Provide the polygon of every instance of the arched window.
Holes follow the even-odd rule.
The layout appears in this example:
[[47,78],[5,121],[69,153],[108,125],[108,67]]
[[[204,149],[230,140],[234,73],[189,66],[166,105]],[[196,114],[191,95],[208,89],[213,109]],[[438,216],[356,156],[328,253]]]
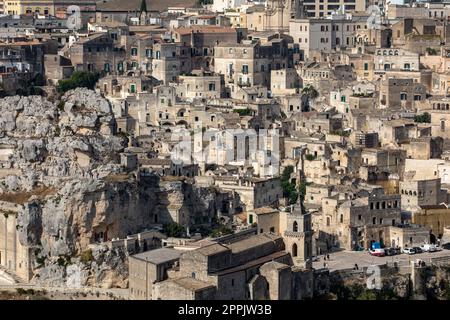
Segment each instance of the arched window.
[[298,232],[298,225],[296,221],[294,221],[293,226],[293,232]]
[[292,255],[293,257],[297,257],[297,245],[295,242],[292,246]]
[[340,223],[343,223],[343,214],[341,214],[340,217]]

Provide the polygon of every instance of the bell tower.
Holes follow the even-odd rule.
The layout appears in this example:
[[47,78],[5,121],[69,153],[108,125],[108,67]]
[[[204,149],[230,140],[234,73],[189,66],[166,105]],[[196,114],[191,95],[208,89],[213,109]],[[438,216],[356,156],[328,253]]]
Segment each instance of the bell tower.
[[311,214],[303,212],[302,203],[301,205],[300,196],[296,204],[291,206],[291,212],[284,212],[285,216],[284,223],[285,221],[284,230],[282,234],[285,244],[286,251],[290,253],[294,263],[294,265],[308,269],[312,268],[312,241],[311,218]]

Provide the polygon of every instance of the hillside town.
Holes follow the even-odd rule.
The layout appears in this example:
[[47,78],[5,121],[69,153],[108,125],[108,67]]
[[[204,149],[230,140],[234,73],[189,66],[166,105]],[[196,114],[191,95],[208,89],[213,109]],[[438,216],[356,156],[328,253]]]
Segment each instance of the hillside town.
[[2,0],[0,8],[0,296],[41,291],[70,298],[95,291],[98,298],[141,300],[194,300],[415,299],[450,300],[450,1],[314,0]]

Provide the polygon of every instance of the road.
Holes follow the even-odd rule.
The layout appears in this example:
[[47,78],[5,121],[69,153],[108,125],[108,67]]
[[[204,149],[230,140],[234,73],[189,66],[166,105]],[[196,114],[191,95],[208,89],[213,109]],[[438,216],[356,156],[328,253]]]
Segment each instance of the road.
[[327,264],[327,268],[331,271],[346,269],[352,269],[356,263],[360,267],[366,267],[372,265],[377,265],[396,262],[400,265],[407,265],[410,261],[414,261],[418,259],[428,262],[430,258],[439,257],[450,257],[450,250],[444,250],[446,249],[430,253],[426,252],[424,253],[411,255],[401,254],[393,256],[378,257],[372,256],[366,251],[342,251],[330,253],[330,260],[324,261],[323,256],[324,255],[319,256],[319,261],[313,263],[313,267],[316,269],[324,268],[324,262]]

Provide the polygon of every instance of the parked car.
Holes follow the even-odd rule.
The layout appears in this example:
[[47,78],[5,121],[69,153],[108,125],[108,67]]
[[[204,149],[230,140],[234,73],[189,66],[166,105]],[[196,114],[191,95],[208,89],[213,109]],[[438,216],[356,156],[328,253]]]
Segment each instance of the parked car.
[[401,253],[399,248],[395,248],[391,247],[386,249],[385,250],[385,255],[387,256],[391,256],[396,255]]
[[423,244],[421,247],[422,251],[425,252],[433,252],[437,251],[437,249],[436,245],[432,244]]
[[403,247],[402,252],[406,254],[411,254],[409,255],[414,254],[416,253],[416,252],[414,248],[404,248]]
[[375,249],[370,249],[369,252],[372,256],[378,256],[380,257],[385,256],[385,250],[381,248],[377,248]]
[[415,253],[421,253],[424,251],[419,247],[413,247],[413,248],[415,251]]

